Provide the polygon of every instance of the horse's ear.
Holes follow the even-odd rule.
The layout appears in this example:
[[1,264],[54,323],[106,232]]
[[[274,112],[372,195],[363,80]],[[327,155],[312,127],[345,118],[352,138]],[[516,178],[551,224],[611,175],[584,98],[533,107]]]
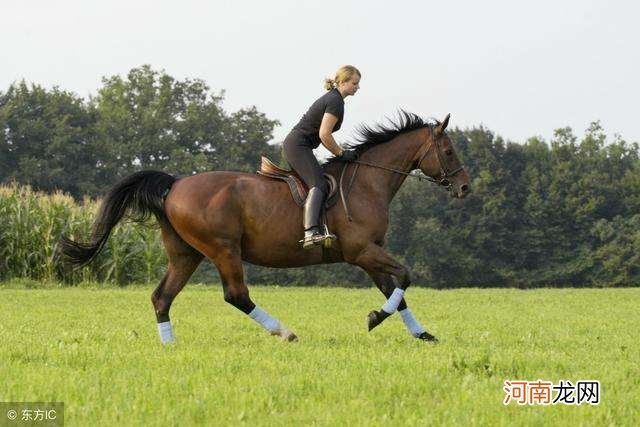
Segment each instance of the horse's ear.
[[448,113],[442,123],[442,130],[444,131],[448,125],[450,117],[450,113]]
[[448,125],[448,124],[450,117],[450,113],[448,113],[442,122],[436,127],[435,131],[438,136],[442,134],[445,130]]

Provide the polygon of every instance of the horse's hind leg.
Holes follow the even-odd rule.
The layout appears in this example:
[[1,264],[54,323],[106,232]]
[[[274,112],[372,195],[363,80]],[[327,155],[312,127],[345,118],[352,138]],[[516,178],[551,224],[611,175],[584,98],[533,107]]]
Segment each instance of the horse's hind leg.
[[158,286],[152,294],[151,299],[156,316],[161,342],[164,344],[169,344],[174,342],[174,338],[169,315],[169,311],[172,303],[176,296],[183,288],[197,267],[203,259],[203,255],[184,242],[170,226],[162,224],[162,236],[168,259],[168,270]]
[[[416,338],[421,339],[426,341],[437,342],[437,338],[426,331],[413,315],[411,311],[408,307],[403,296],[398,306],[398,310],[410,334]],[[385,273],[379,273],[372,271],[367,271],[367,272],[381,292],[388,298],[390,298],[396,286],[396,284],[393,276]]]
[[250,299],[248,288],[244,282],[243,271],[240,253],[240,244],[229,239],[215,239],[212,245],[208,247],[205,253],[214,263],[218,269],[222,280],[225,301],[242,311],[259,324],[271,334],[276,335],[287,341],[292,341],[297,340],[296,335],[283,325],[280,322],[258,306]]

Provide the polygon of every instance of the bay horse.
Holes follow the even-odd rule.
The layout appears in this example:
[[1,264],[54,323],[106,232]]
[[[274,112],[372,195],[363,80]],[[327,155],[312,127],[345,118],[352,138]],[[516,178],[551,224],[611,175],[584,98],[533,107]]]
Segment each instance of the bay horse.
[[162,344],[175,342],[169,315],[170,306],[205,256],[214,263],[220,273],[225,301],[247,314],[271,333],[289,341],[297,339],[296,335],[252,301],[243,277],[242,261],[262,266],[281,268],[328,263],[346,262],[363,268],[387,299],[381,310],[372,310],[367,318],[370,331],[395,311],[399,311],[408,330],[414,337],[428,341],[437,341],[413,316],[404,299],[404,292],[411,283],[410,271],[382,248],[388,225],[390,202],[406,178],[416,169],[450,191],[452,197],[464,198],[469,190],[469,176],[460,163],[446,130],[450,114],[441,122],[430,123],[416,115],[400,110],[398,121],[388,125],[360,126],[360,144],[353,144],[359,159],[347,164],[339,158],[329,159],[323,166],[326,173],[339,178],[348,177],[350,190],[346,192],[341,178],[342,204],[337,204],[326,211],[327,224],[338,240],[329,248],[318,247],[303,251],[299,242],[303,236],[302,209],[294,203],[286,183],[255,174],[225,171],[208,172],[178,179],[164,172],[143,171],[132,174],[114,185],[102,200],[89,243],[79,243],[62,236],[59,247],[67,262],[81,266],[91,261],[103,247],[113,227],[126,213],[133,221],[143,221],[153,214],[159,222],[168,261],[166,273],[151,296]]

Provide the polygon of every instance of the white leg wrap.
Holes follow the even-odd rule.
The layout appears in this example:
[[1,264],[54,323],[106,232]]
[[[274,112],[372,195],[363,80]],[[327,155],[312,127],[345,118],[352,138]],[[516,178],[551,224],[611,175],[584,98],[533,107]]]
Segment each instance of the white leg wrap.
[[172,330],[171,321],[165,321],[167,322],[158,323],[158,329],[160,337],[162,344],[171,344],[175,342]]
[[279,334],[281,327],[280,322],[276,319],[271,316],[266,312],[256,305],[253,310],[249,313],[249,317],[254,320],[266,329],[269,333],[274,334]]
[[399,288],[395,288],[392,294],[384,305],[381,309],[387,313],[391,314],[395,312],[402,299],[405,291]]
[[410,333],[416,338],[420,336],[426,330],[422,326],[414,317],[411,311],[408,308],[403,310],[399,311],[405,325]]

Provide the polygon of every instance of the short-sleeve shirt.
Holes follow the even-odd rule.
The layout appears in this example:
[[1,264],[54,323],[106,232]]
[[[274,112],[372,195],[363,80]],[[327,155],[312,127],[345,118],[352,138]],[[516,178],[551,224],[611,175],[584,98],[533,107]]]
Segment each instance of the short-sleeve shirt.
[[330,113],[338,119],[332,131],[334,132],[340,129],[343,120],[344,112],[344,101],[340,92],[336,89],[332,89],[315,101],[293,129],[302,133],[312,144],[312,148],[318,147],[321,142],[319,135],[319,131],[324,113]]

